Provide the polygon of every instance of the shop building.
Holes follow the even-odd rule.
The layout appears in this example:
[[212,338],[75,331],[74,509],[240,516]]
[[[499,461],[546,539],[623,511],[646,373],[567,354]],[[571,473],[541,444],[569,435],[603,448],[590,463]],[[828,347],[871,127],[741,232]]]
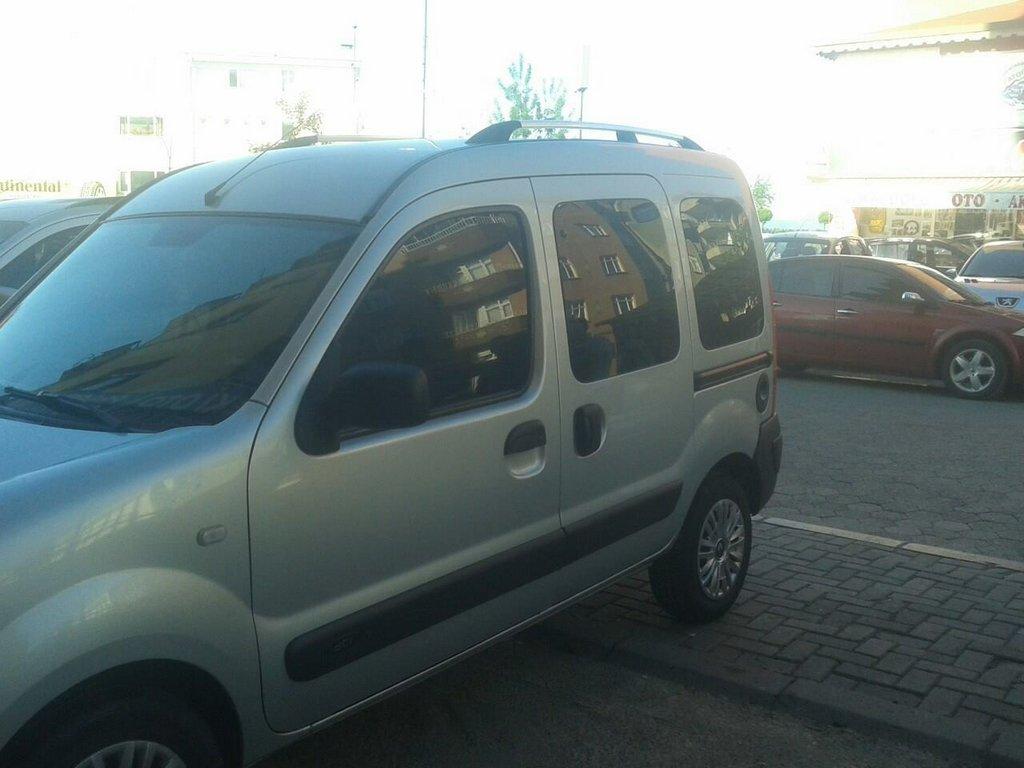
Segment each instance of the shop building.
[[947,238],[981,232],[990,237],[1024,237],[1024,2],[1012,2],[884,30],[868,37],[819,46],[816,53],[828,61],[830,87],[817,117],[827,141],[809,176],[819,191],[823,209],[842,215],[850,211],[860,236],[931,236]]

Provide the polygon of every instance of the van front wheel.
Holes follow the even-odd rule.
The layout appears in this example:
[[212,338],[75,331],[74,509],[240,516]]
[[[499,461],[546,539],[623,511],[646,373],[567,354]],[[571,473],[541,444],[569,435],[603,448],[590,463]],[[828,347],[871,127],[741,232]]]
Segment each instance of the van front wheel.
[[743,586],[749,563],[751,543],[751,526],[749,502],[740,484],[729,475],[717,474],[708,478],[699,491],[684,522],[683,529],[672,547],[652,563],[649,570],[650,582],[654,597],[665,610],[677,619],[704,623],[719,618],[731,607]]

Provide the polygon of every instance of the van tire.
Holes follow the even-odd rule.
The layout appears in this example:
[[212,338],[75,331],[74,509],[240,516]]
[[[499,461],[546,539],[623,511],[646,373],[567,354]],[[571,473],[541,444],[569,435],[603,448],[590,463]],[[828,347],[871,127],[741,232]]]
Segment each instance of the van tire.
[[225,768],[225,760],[214,734],[207,723],[179,699],[159,691],[135,692],[112,697],[82,696],[61,709],[75,713],[66,720],[49,723],[45,733],[40,733],[25,762],[18,762],[26,768],[78,768],[85,760],[110,747],[127,742],[149,742],[171,751],[189,768]]
[[[751,521],[749,500],[741,484],[729,474],[715,473],[707,478],[698,492],[685,519],[681,533],[671,547],[650,565],[649,574],[652,593],[663,609],[678,620],[694,622],[705,622],[718,619],[728,611],[742,589],[749,563],[751,546]],[[742,531],[742,542],[735,542],[732,552],[742,551],[742,561],[734,575],[726,574],[727,588],[719,595],[712,595],[701,582],[699,571],[702,559],[707,566],[708,557],[700,554],[699,549],[706,522],[714,540],[715,520],[727,520]],[[724,546],[722,557],[729,560],[729,546]],[[712,585],[711,592],[717,591],[718,583]],[[721,538],[722,545],[727,545],[726,538]],[[715,509],[715,519],[710,518]],[[704,548],[707,553],[707,537]]]

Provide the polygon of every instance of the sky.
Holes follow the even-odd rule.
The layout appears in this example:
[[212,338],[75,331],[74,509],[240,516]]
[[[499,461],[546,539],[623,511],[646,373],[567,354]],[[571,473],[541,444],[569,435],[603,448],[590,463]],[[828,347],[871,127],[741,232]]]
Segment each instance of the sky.
[[[569,91],[574,115],[579,113],[575,89],[586,83],[584,117],[588,120],[643,126],[689,135],[706,148],[734,157],[751,181],[760,175],[771,179],[776,189],[777,208],[784,216],[813,208],[805,170],[820,150],[817,127],[830,117],[819,106],[829,87],[829,62],[814,55],[813,45],[855,37],[859,33],[993,4],[1000,0],[752,0],[676,1],[528,0],[497,4],[464,0],[429,0],[427,39],[428,79],[426,119],[428,137],[466,136],[490,122],[499,79],[519,53],[533,66],[536,79],[560,79]],[[57,104],[67,123],[60,128],[68,141],[74,141],[74,113],[91,99],[104,97],[104,81],[115,68],[131,67],[159,53],[268,53],[306,55],[335,52],[356,33],[361,69],[359,96],[364,132],[385,135],[420,134],[424,6],[423,0],[306,0],[292,4],[231,0],[181,0],[160,4],[123,1],[6,0],[0,66],[5,73],[3,118],[0,122],[0,173],[6,155],[30,147],[34,115],[50,115]],[[581,62],[589,49],[589,70],[584,84]]]

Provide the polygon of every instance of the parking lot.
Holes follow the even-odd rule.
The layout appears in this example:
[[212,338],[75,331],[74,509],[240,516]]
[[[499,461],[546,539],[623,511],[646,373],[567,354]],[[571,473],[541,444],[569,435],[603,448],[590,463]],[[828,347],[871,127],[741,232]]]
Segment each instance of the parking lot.
[[776,492],[764,514],[997,557],[1024,560],[1024,431],[1024,402],[1018,393],[1001,401],[979,402],[957,399],[938,388],[806,375],[781,379],[779,404],[785,442],[784,467]]

